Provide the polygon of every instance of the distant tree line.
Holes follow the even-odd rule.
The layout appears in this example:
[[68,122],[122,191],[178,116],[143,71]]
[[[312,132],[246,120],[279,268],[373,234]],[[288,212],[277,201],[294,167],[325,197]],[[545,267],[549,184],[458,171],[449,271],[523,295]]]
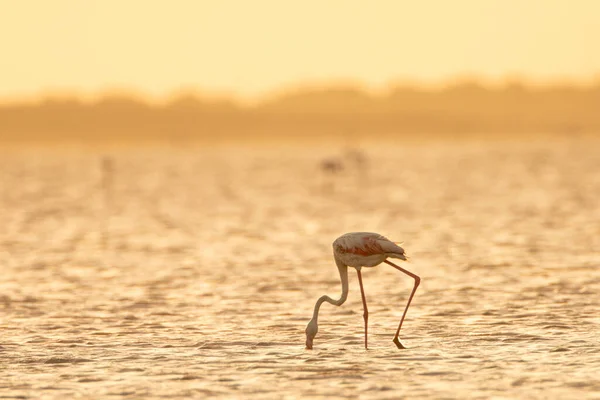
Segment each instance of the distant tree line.
[[584,133],[600,133],[600,85],[582,86],[561,85],[537,87],[514,83],[492,88],[473,82],[465,82],[434,90],[428,90],[404,86],[395,88],[382,95],[376,96],[352,87],[334,87],[289,91],[253,106],[242,106],[231,100],[207,100],[194,94],[182,95],[160,105],[152,104],[128,95],[106,96],[95,102],[84,102],[74,98],[48,98],[35,103],[18,103],[0,105],[0,140],[36,140],[73,139],[81,141],[166,139],[213,140],[264,137],[317,137],[325,135],[377,135],[402,136],[475,134],[486,135],[553,133],[569,135]]

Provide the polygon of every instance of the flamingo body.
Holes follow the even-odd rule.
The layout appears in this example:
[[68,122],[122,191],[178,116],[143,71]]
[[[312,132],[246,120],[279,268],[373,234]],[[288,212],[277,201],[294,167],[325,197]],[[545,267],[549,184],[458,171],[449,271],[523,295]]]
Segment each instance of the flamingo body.
[[338,258],[344,265],[359,269],[363,267],[374,267],[382,263],[388,258],[398,258],[402,260],[406,260],[404,249],[380,234],[369,232],[354,232],[345,234],[341,236],[333,242],[334,256]]

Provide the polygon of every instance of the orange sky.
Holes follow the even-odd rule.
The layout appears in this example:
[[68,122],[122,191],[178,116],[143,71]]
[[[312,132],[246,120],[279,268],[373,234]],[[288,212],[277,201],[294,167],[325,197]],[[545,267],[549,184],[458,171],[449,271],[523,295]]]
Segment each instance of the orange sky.
[[376,89],[396,80],[414,80],[430,84],[469,74],[493,80],[516,75],[539,81],[566,79],[584,81],[597,78],[600,71],[600,0],[391,0],[386,1],[318,0],[236,0],[159,0],[0,0],[2,19],[0,26],[0,99],[28,97],[55,91],[89,94],[107,89],[124,88],[155,96],[163,96],[182,88],[236,94],[246,100],[276,89],[304,82],[355,81]]

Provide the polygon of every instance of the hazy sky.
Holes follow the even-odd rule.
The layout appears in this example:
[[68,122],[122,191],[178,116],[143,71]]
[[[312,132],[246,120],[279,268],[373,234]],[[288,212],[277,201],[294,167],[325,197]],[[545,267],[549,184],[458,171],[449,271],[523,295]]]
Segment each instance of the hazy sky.
[[387,1],[315,0],[162,0],[0,0],[0,98],[29,96],[54,91],[75,91],[83,94],[118,88],[132,89],[157,97],[184,88],[237,94],[246,98],[302,82],[357,81],[376,89],[393,80],[416,80],[426,83],[436,83],[461,75],[472,74],[491,79],[520,75],[539,81],[561,79],[591,80],[600,72],[600,0],[391,0]]

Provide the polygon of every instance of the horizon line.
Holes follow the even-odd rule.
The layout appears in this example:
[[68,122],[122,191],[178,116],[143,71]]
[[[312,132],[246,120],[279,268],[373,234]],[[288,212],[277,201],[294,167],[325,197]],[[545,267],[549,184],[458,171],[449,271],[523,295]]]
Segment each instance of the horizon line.
[[540,80],[518,75],[508,75],[503,78],[494,79],[466,74],[445,79],[435,82],[427,82],[416,79],[394,79],[382,85],[370,85],[357,79],[307,80],[289,84],[280,85],[275,88],[265,90],[258,94],[246,95],[225,90],[212,90],[190,85],[172,89],[160,95],[154,95],[147,90],[119,85],[107,85],[103,88],[95,90],[61,89],[42,89],[36,94],[10,95],[0,95],[0,106],[22,104],[35,104],[55,100],[75,100],[84,103],[92,103],[111,97],[125,97],[152,105],[165,105],[179,98],[187,96],[209,101],[226,101],[241,106],[256,106],[296,93],[335,90],[352,90],[363,93],[371,97],[384,97],[397,89],[409,89],[424,92],[439,92],[463,85],[475,85],[487,90],[497,90],[513,86],[521,86],[527,89],[547,89],[558,88],[591,89],[600,86],[600,72],[594,76],[585,79],[559,78]]

